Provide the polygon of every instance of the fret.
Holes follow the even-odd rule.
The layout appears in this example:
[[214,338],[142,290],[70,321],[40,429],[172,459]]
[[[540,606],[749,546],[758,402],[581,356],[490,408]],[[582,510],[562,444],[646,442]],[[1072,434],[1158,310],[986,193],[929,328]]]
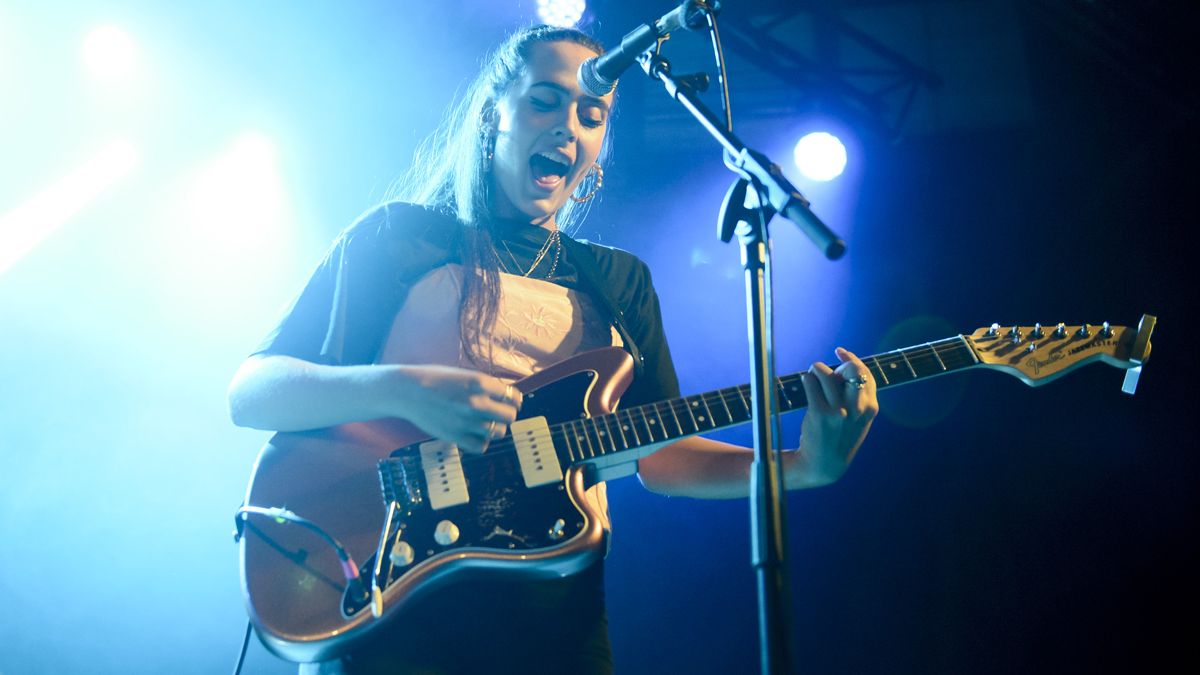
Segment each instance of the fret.
[[613,453],[622,448],[617,448],[616,440],[616,436],[612,433],[612,429],[610,425],[610,415],[606,415],[608,414],[593,418],[598,426],[602,424],[603,428],[598,430],[598,434],[601,438],[601,446],[602,452],[607,453],[603,448],[603,441],[606,437]]
[[607,454],[604,448],[604,441],[594,417],[580,419],[580,424],[584,427],[586,436],[594,443],[589,446],[591,457],[599,457]]
[[927,342],[925,346],[929,347],[932,352],[934,357],[938,362],[943,372],[947,371],[948,369],[946,365],[938,353],[936,348],[931,343]]
[[689,418],[691,422],[691,429],[690,433],[698,432],[700,429],[699,424],[690,404],[686,398],[678,399],[682,402],[684,410],[688,413]]
[[646,415],[644,406],[640,406],[636,409],[640,412],[648,437],[651,443],[655,441],[654,426],[654,421]]
[[632,413],[628,410],[617,411],[619,415],[623,413],[628,421],[625,428],[633,434],[636,446],[641,446],[643,443],[640,436],[638,435],[635,424],[633,422]]
[[581,459],[585,459],[596,456],[594,446],[591,437],[587,432],[586,420],[581,419],[572,421],[572,427],[578,426],[576,433],[577,441],[581,441]]
[[746,388],[744,385],[735,388],[738,394],[739,399],[742,404],[745,411],[745,417],[748,421],[752,416],[752,410],[750,404],[742,390]]
[[[693,398],[699,398],[700,402],[703,406],[707,421],[710,427],[715,428],[716,426],[716,421],[706,399],[706,395],[702,394]],[[702,417],[700,421],[705,421]]]
[[665,402],[677,427],[679,437],[686,435],[675,410],[674,400]]
[[714,392],[718,398],[726,415],[726,422],[722,426],[734,423],[734,418],[727,404],[722,390]]
[[689,412],[694,422],[697,432],[703,431],[703,425],[712,426],[711,413],[707,411],[707,405],[702,406],[703,402],[702,397],[696,396],[685,397]]
[[624,431],[628,430],[628,426],[620,421],[620,412],[619,410],[611,415],[612,416],[623,446],[626,449],[635,446],[630,444]]
[[565,446],[568,458],[572,464],[578,460],[571,446],[571,433],[562,425],[558,425],[558,431],[561,435],[563,440],[563,445]]
[[655,402],[652,407],[660,429],[663,436],[664,440],[669,440],[671,437],[671,433],[663,419],[659,407],[659,403]]
[[730,424],[739,424],[748,420],[750,415],[744,414],[736,407],[736,400],[732,408],[727,402],[728,398],[735,395],[740,399],[740,390],[734,386],[723,390],[721,394],[723,402],[730,418]]
[[793,409],[794,407],[787,395],[782,380],[777,378],[775,382],[778,398],[786,405],[786,409],[789,410]]
[[882,367],[879,365],[879,361],[877,357],[872,356],[866,359],[874,363],[875,368],[878,373],[878,375],[883,382],[885,386],[890,384],[890,381]]
[[905,352],[907,350],[896,350],[896,353],[900,354],[911,373],[914,379],[919,378],[916,372],[908,358]]
[[781,411],[785,412],[797,409],[803,407],[807,404],[807,400],[801,376],[795,375],[787,377],[786,385],[783,377],[779,379],[782,391],[791,391],[793,396],[785,398],[786,407],[781,407]]

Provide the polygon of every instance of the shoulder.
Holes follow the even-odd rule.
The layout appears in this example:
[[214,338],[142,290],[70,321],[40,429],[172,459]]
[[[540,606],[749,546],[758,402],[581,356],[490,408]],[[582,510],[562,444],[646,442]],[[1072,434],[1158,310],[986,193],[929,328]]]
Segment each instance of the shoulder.
[[651,285],[650,279],[651,275],[649,266],[636,255],[626,250],[594,243],[584,240],[580,240],[593,254],[596,260],[597,266],[607,282],[614,285],[635,288]]
[[372,207],[359,216],[343,230],[338,239],[339,243],[383,242],[412,243],[423,242],[450,247],[460,227],[453,215],[427,206],[396,201],[391,201]]

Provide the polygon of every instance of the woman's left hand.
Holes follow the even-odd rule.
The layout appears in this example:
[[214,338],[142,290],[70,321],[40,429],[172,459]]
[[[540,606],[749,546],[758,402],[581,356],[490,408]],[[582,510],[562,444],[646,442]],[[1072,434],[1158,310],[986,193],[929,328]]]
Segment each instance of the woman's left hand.
[[804,460],[793,464],[803,474],[785,482],[789,485],[819,485],[833,482],[842,476],[862,443],[879,409],[876,393],[876,383],[869,370],[855,354],[839,347],[835,352],[841,363],[833,368],[821,362],[814,363],[808,372],[803,375],[803,383],[808,401],[808,408],[804,418],[799,452]]

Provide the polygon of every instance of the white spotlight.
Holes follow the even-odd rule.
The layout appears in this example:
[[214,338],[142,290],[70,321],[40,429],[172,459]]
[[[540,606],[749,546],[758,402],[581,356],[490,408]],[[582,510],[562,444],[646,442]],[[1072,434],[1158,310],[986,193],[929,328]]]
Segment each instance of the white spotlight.
[[828,181],[842,174],[847,162],[846,148],[838,138],[826,132],[815,132],[806,135],[799,140],[794,149],[794,162],[803,175],[814,181]]
[[130,173],[138,163],[138,153],[128,141],[116,141],[107,146],[83,164],[36,196],[0,218],[0,274],[5,271],[76,213],[110,187]]
[[562,27],[572,27],[579,22],[583,15],[586,5],[585,0],[537,0],[537,12],[540,19],[548,25]]
[[119,82],[128,81],[134,73],[136,62],[136,48],[129,35],[116,26],[106,25],[95,29],[83,40],[82,55],[85,66],[99,79],[109,82]]
[[247,132],[238,137],[225,151],[191,180],[183,211],[186,230],[198,235],[211,248],[203,252],[196,242],[193,251],[222,258],[242,252],[259,254],[281,226],[286,190],[280,174],[275,143],[259,132]]

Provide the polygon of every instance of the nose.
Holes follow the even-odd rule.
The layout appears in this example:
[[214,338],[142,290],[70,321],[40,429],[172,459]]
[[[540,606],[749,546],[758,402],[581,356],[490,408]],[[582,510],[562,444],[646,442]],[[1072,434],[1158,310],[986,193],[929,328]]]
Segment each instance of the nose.
[[573,142],[578,137],[578,121],[574,110],[574,106],[564,106],[564,110],[563,114],[556,122],[553,131],[554,136],[566,141]]

